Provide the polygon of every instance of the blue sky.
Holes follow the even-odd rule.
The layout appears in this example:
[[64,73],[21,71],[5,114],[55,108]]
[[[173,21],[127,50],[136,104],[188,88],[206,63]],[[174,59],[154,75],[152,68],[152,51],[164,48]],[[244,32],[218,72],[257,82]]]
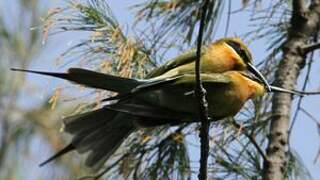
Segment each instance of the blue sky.
[[[310,171],[315,179],[320,178],[320,163],[313,164],[318,149],[320,148],[319,139],[317,128],[314,122],[304,114],[300,113],[299,117],[295,125],[292,136],[292,146],[299,155]],[[73,35],[69,33],[69,34],[53,36],[50,37],[45,49],[33,62],[30,68],[32,69],[51,70],[62,70],[55,66],[54,59],[68,46],[78,40],[78,36]],[[22,103],[30,104],[31,101],[35,104],[42,102],[44,98],[58,86],[62,84],[61,81],[30,75],[28,77],[30,84],[35,84],[41,87],[39,90]],[[130,27],[133,20],[133,13],[127,8],[138,2],[142,2],[144,1],[121,0],[123,1],[113,0],[108,0],[110,6],[118,20],[124,27]],[[229,32],[229,36],[239,35],[248,30],[248,19],[250,18],[249,14],[238,14],[231,17],[231,20]],[[320,104],[320,98],[315,96],[310,97],[306,97],[303,102],[303,107],[306,109],[316,117],[320,118],[320,114],[319,110]],[[256,63],[263,59],[264,59],[267,54],[265,50],[266,42],[262,41],[254,42],[249,45]],[[320,68],[320,63],[316,63],[313,68],[312,73],[313,77],[316,77],[309,83],[308,90],[314,90],[319,89],[320,81],[316,76],[319,76]],[[223,23],[225,18],[224,16],[221,21],[221,29],[218,29],[216,38],[223,37],[225,27]],[[239,4],[235,5],[234,6],[233,10],[239,9],[240,5],[240,1],[234,1]],[[51,1],[52,6],[60,4],[59,0]],[[175,51],[169,53],[169,56],[175,56]],[[302,76],[305,75],[303,71]]]

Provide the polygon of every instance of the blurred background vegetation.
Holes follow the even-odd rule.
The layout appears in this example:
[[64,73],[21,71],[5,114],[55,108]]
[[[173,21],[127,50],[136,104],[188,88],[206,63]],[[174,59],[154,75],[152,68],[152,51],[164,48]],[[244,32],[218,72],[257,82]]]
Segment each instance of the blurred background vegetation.
[[[200,3],[195,0],[160,0],[138,1],[128,8],[134,16],[134,21],[131,25],[120,24],[106,0],[68,0],[61,2],[30,0],[16,0],[6,3],[0,1],[0,138],[0,179],[75,179],[83,176],[88,178],[103,175],[107,179],[119,178],[128,179],[192,179],[196,177],[199,165],[198,159],[199,147],[196,124],[187,124],[177,127],[160,127],[156,129],[144,129],[132,134],[101,172],[91,172],[82,165],[83,155],[72,153],[43,168],[38,168],[37,164],[62,147],[70,137],[60,133],[62,117],[102,107],[100,101],[111,93],[89,89],[64,83],[46,82],[37,78],[28,77],[23,73],[11,73],[8,67],[30,68],[34,60],[39,58],[41,54],[61,48],[59,55],[49,60],[36,60],[40,67],[62,71],[72,66],[82,67],[126,77],[142,78],[149,71],[171,57],[195,45]],[[261,179],[263,163],[263,153],[266,147],[269,121],[271,114],[270,109],[272,94],[248,103],[238,116],[221,121],[212,123],[210,144],[209,173],[210,178],[247,179]],[[237,32],[236,25],[230,25],[231,17],[238,16],[247,18],[246,29],[238,35],[250,43],[257,41],[263,42],[265,49],[260,51],[268,55],[257,65],[272,83],[274,79],[274,72],[280,60],[280,47],[286,38],[291,10],[291,1],[280,1],[245,0],[236,2],[222,1],[210,1],[210,8],[205,35],[206,42],[210,42],[218,37]],[[285,169],[286,178],[311,179],[310,174],[295,151],[291,149],[288,163]],[[64,40],[52,45],[49,40],[58,34],[72,40],[68,42]],[[47,94],[47,89],[51,94],[40,99],[41,94]],[[34,102],[31,97],[38,97],[41,102]],[[36,81],[43,82],[42,87]],[[298,107],[298,111],[307,111]],[[316,126],[320,124],[315,120]]]

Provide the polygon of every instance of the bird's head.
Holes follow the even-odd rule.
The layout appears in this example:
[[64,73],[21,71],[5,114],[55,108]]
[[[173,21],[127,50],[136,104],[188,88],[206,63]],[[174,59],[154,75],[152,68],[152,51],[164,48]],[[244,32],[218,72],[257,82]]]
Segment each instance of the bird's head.
[[248,63],[252,64],[252,55],[249,49],[248,48],[240,38],[235,37],[233,38],[224,38],[220,40],[223,45],[231,49],[235,56],[234,56],[236,61],[235,68],[235,70],[243,70],[247,69],[247,65]]
[[271,91],[270,86],[267,81],[261,73],[254,67],[252,55],[248,48],[241,39],[236,37],[231,37],[233,38],[224,38],[217,41],[217,43],[220,43],[226,47],[230,49],[233,54],[233,60],[235,61],[234,70],[242,71],[247,70],[252,73],[263,82],[267,90],[267,91]]

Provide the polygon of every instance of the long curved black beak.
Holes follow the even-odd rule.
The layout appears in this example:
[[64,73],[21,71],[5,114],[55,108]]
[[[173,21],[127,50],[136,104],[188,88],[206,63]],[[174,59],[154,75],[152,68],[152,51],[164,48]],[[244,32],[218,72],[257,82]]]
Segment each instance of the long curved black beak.
[[265,78],[259,71],[259,70],[254,67],[251,63],[247,63],[248,67],[248,70],[252,73],[260,80],[261,80],[261,81],[264,85],[268,92],[271,92],[271,87]]

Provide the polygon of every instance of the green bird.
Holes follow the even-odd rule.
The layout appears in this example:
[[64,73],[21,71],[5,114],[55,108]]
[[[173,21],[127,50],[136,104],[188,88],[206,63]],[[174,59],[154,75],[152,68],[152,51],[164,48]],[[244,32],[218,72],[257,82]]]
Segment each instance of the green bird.
[[[105,99],[105,101],[114,100],[116,102],[106,105],[100,109],[66,118],[63,120],[64,126],[64,131],[73,135],[71,143],[44,162],[40,164],[42,166],[70,151],[76,150],[80,153],[89,152],[85,164],[94,169],[99,169],[129,135],[138,128],[143,127],[153,127],[166,124],[177,125],[187,122],[198,122],[198,111],[195,105],[198,102],[194,95],[195,78],[194,69],[194,62],[196,58],[196,50],[191,50],[169,61],[162,66],[153,71],[143,80],[119,77],[78,68],[72,68],[66,73],[44,72],[19,69],[11,69],[13,70],[22,71],[52,76],[67,80],[90,87],[102,89],[119,93],[114,97]],[[256,70],[252,64],[252,58],[248,49],[239,38],[224,38],[204,47],[201,57],[201,76],[204,86],[207,91],[208,108],[211,120],[219,120],[226,117],[233,116],[239,112],[244,103],[250,99],[261,96],[270,91],[281,92],[302,95],[297,92],[284,89],[278,87],[270,86],[260,72]],[[252,72],[256,77],[250,76]]]

